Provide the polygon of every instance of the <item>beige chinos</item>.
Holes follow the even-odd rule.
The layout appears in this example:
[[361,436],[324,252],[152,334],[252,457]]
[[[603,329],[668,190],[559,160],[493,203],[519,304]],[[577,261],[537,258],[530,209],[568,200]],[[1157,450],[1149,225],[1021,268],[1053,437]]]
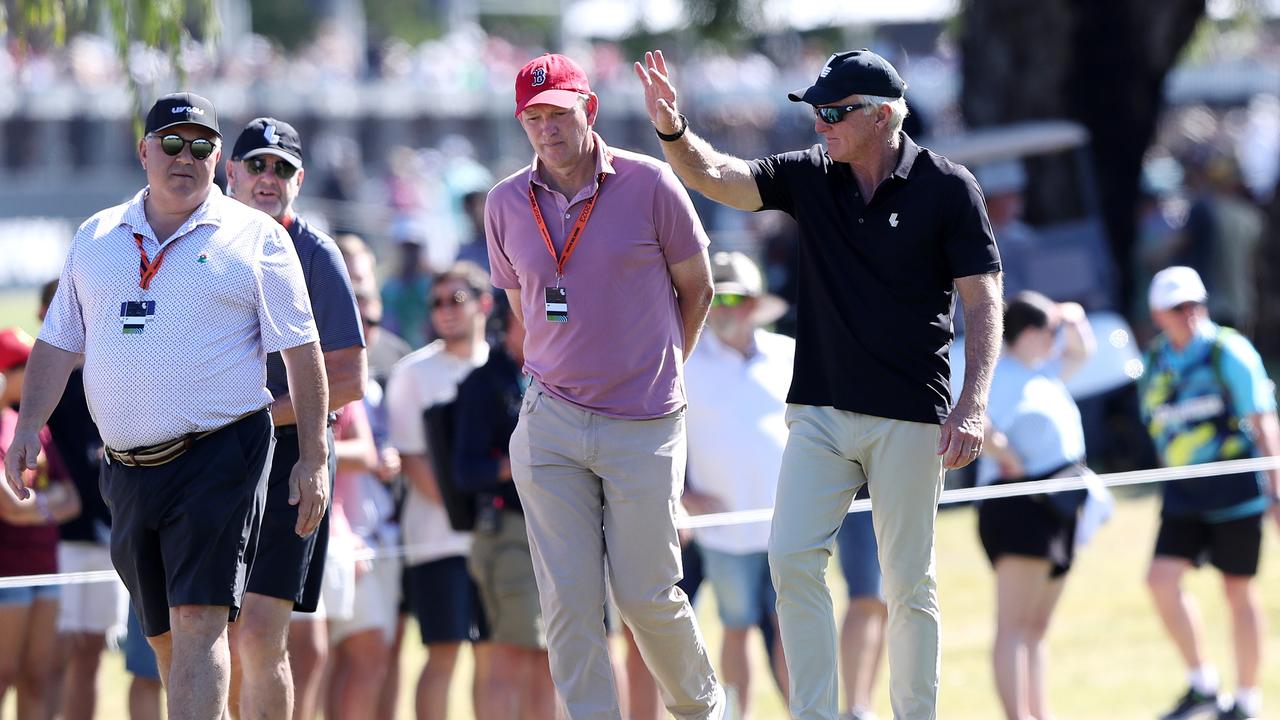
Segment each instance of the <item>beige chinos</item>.
[[510,448],[513,477],[523,506],[547,635],[552,675],[571,720],[617,720],[621,718],[605,632],[606,563],[614,598],[663,694],[669,713],[682,720],[721,720],[725,703],[687,597],[676,585],[683,575],[674,515],[682,488],[686,454],[684,412],[650,420],[623,420],[589,412],[551,396],[535,382],[526,394]]
[[790,405],[787,411],[789,437],[783,456],[769,551],[771,573],[777,592],[780,630],[791,679],[790,709],[796,720],[837,720],[836,637],[832,600],[825,577],[837,533],[853,497],[863,484],[869,484],[873,506],[873,519],[883,577],[883,590],[889,612],[887,629],[891,704],[895,720],[934,720],[940,670],[939,619],[934,561],[934,526],[944,471],[936,449],[940,434],[940,425],[893,420],[826,407]]

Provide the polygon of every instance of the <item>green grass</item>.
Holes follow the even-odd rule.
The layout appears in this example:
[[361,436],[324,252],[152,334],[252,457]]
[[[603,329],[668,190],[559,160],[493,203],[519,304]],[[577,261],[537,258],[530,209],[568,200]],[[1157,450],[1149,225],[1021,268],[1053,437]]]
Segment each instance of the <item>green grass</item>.
[[37,334],[40,324],[36,314],[39,302],[39,288],[1,288],[0,293],[0,328],[5,328],[13,326],[20,326],[33,335]]
[[[1183,674],[1171,643],[1164,638],[1142,582],[1154,537],[1157,509],[1154,497],[1122,500],[1115,517],[1079,555],[1050,632],[1049,698],[1059,720],[1111,720],[1154,717],[1183,690]],[[943,512],[938,525],[937,551],[943,619],[943,671],[939,717],[949,720],[991,720],[1000,716],[988,662],[993,628],[993,576],[976,538],[976,519],[970,508]],[[1263,673],[1263,690],[1271,708],[1280,708],[1280,576],[1274,523],[1268,525],[1258,587],[1269,623],[1267,653],[1271,661]],[[1218,579],[1212,570],[1193,574],[1187,587],[1200,601],[1208,631],[1210,657],[1223,673],[1229,689],[1234,675],[1229,642],[1229,625]],[[104,658],[97,718],[124,719],[127,681],[118,652]],[[411,692],[425,655],[411,627],[402,664],[402,698],[400,718],[411,718]],[[470,661],[464,655],[451,697],[452,718],[472,718],[469,693]],[[755,695],[756,717],[762,720],[781,720],[787,714],[769,683],[759,681]],[[699,618],[716,658],[720,635],[712,596],[699,598]],[[876,706],[883,719],[889,716],[885,676],[881,677]],[[753,656],[760,679],[766,677],[762,651]],[[4,720],[13,719],[12,699],[6,705]],[[830,575],[839,584],[839,570],[833,565]]]

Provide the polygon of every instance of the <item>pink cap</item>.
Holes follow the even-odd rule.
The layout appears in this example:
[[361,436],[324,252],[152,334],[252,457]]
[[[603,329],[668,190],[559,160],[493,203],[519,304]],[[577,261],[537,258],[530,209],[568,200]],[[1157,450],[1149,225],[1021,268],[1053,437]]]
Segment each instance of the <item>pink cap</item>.
[[517,118],[527,106],[535,104],[547,104],[570,109],[579,101],[579,96],[592,93],[584,70],[570,58],[557,54],[545,54],[527,63],[518,73],[515,84],[516,106],[515,114]]

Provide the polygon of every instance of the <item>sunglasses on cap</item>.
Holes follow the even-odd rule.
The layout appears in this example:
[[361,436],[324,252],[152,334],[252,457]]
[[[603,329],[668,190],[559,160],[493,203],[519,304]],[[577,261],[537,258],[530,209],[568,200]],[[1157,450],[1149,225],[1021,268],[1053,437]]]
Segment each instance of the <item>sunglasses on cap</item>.
[[[273,162],[272,170],[275,176],[282,180],[290,180],[296,173],[298,168],[283,159],[278,159]],[[268,160],[262,156],[258,156],[242,161],[248,173],[253,176],[263,173],[268,167]]]
[[176,156],[180,154],[185,146],[190,145],[191,156],[196,160],[204,160],[212,154],[216,146],[213,141],[205,138],[199,138],[187,140],[177,134],[167,134],[163,136],[152,136],[158,138],[162,151],[169,156]]
[[440,309],[446,307],[456,306],[464,304],[470,299],[471,295],[465,291],[460,290],[444,297],[434,297],[431,304],[432,309]]
[[713,299],[712,306],[719,306],[732,308],[740,305],[746,300],[746,296],[738,294],[716,294]]
[[848,114],[854,111],[862,109],[871,105],[865,102],[846,106],[815,106],[813,109],[816,116],[820,119],[829,124],[839,123]]

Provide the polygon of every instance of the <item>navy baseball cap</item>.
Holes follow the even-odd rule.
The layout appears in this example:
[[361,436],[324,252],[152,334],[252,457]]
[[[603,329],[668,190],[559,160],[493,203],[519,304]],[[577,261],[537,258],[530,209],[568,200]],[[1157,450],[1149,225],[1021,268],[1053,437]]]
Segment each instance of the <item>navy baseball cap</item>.
[[191,124],[205,127],[221,137],[215,109],[211,101],[199,95],[189,92],[180,92],[164,95],[157,99],[146,116],[144,127],[147,134],[152,134],[178,125]]
[[249,122],[244,128],[237,139],[232,150],[231,158],[237,161],[246,160],[259,155],[268,154],[279,156],[298,168],[302,168],[303,162],[302,146],[299,134],[293,126],[283,121],[269,117],[260,117]]
[[832,103],[852,95],[865,95],[894,98],[903,97],[906,85],[894,67],[881,56],[865,48],[860,50],[835,53],[827,61],[820,72],[815,84],[804,90],[789,93],[788,98],[794,102],[805,102],[815,106]]

